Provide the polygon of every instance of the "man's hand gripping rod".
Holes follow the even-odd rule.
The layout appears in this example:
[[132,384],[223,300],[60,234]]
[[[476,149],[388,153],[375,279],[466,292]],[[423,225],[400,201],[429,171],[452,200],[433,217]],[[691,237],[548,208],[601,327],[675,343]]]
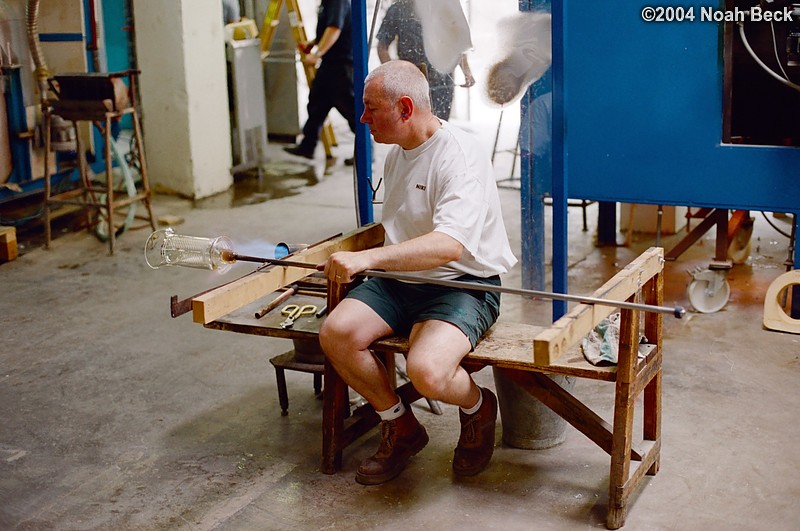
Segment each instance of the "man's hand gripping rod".
[[[563,300],[587,304],[595,304],[649,312],[670,314],[679,319],[685,315],[686,311],[684,307],[680,306],[670,307],[628,302],[534,290],[487,285],[462,281],[431,279],[413,275],[375,270],[365,270],[357,276],[382,278],[419,283],[423,283],[476,291],[505,293],[526,296],[531,296],[555,300]],[[223,251],[222,259],[229,262],[242,261],[264,263],[277,266],[302,268],[320,270],[320,266],[310,263],[241,255],[228,251]]]

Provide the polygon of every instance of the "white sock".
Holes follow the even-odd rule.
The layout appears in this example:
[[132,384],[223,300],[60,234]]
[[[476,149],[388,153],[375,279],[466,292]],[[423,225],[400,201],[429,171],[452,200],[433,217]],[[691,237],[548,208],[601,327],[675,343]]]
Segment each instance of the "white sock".
[[404,405],[400,399],[395,406],[383,411],[377,411],[377,413],[383,422],[384,421],[395,420],[401,416],[407,411]]
[[483,397],[482,390],[480,393],[478,402],[472,408],[466,409],[462,407],[460,407],[461,411],[468,415],[471,415],[477,412],[481,406],[483,402]]

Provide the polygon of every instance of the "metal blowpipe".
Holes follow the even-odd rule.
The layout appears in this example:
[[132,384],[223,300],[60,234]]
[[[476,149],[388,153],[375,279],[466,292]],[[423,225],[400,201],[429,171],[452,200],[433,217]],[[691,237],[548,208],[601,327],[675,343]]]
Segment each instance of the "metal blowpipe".
[[[686,311],[682,306],[669,307],[619,301],[542,291],[487,285],[463,281],[432,279],[413,275],[375,270],[366,270],[357,276],[363,276],[437,285],[476,291],[505,293],[526,296],[532,296],[547,299],[568,301],[586,304],[602,305],[649,312],[670,314],[679,319],[685,315]],[[319,270],[318,265],[309,263],[241,255],[231,251],[222,251],[221,258],[227,262],[243,261],[265,263],[277,266],[305,268]]]

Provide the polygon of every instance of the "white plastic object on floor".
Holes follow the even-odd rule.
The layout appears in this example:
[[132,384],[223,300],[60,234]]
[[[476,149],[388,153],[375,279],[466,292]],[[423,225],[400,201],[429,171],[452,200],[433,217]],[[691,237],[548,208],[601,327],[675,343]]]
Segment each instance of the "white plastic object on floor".
[[714,313],[720,310],[727,304],[730,294],[730,286],[726,279],[727,272],[724,270],[714,270],[706,269],[691,273],[693,279],[690,283],[687,290],[687,294],[691,304],[699,313]]
[[763,325],[768,329],[782,331],[796,334],[800,334],[800,319],[795,319],[786,313],[779,299],[784,290],[796,285],[800,285],[800,269],[784,273],[771,283],[765,296]]

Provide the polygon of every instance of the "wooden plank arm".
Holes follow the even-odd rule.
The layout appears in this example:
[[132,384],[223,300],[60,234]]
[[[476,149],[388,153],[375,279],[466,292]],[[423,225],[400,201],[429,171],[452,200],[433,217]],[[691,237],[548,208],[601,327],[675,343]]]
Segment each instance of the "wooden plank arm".
[[[312,273],[312,270],[275,266],[253,275],[249,275],[203,294],[193,299],[193,322],[206,324],[279,289],[299,280]],[[360,250],[382,245],[384,237],[384,230],[381,224],[372,224],[360,228],[350,233],[305,249],[293,255],[294,261],[313,263],[322,263],[334,252],[345,250]]]
[[[578,304],[569,312],[554,323],[547,329],[534,338],[534,364],[541,366],[548,366],[575,345],[605,318],[616,310],[613,306]],[[646,282],[663,270],[663,248],[652,247],[643,253],[591,295],[595,298],[602,298],[611,301],[625,301],[643,287]]]

